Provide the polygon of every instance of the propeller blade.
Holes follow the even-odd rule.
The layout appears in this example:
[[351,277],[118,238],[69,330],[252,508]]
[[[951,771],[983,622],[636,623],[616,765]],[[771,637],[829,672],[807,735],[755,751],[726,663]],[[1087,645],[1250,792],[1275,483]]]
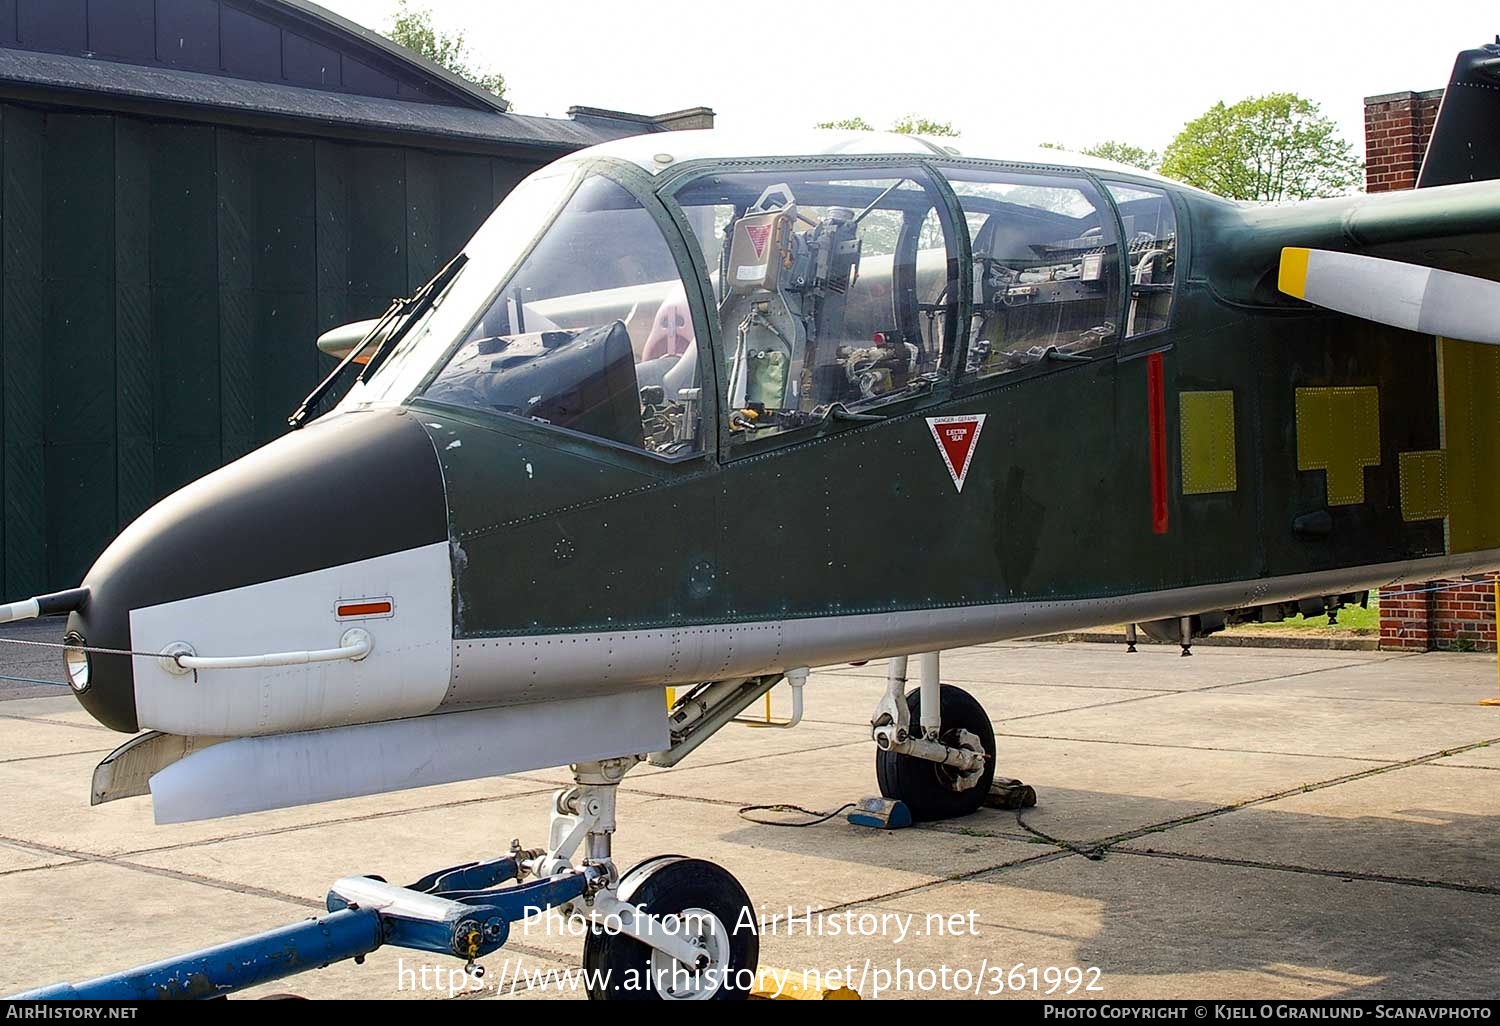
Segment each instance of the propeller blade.
[[1279,291],[1321,307],[1398,328],[1451,339],[1500,345],[1500,282],[1385,259],[1329,251],[1287,247],[1283,250],[1279,274]]
[[[333,329],[320,336],[317,341],[317,347],[323,354],[339,360],[344,359],[378,324],[378,320],[367,320],[344,325]],[[362,357],[357,363],[368,362],[368,357]]]

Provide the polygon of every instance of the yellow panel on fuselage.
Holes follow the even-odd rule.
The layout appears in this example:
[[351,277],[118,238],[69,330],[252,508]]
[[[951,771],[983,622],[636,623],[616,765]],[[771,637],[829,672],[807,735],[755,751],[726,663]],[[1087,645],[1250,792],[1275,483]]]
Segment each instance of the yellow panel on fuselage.
[[1441,519],[1447,516],[1449,511],[1447,484],[1447,453],[1442,450],[1420,452],[1407,452],[1399,454],[1399,479],[1402,515],[1405,522]]
[[1442,339],[1440,345],[1443,426],[1447,456],[1446,477],[1449,523],[1449,551],[1454,554],[1500,548],[1500,347]]
[[1180,439],[1182,468],[1182,493],[1188,495],[1234,492],[1237,488],[1237,463],[1235,421],[1235,397],[1233,391],[1185,391],[1179,394]]
[[1326,470],[1328,506],[1356,505],[1365,502],[1365,469],[1381,463],[1379,408],[1379,389],[1373,386],[1353,387],[1297,388],[1295,397],[1298,470]]

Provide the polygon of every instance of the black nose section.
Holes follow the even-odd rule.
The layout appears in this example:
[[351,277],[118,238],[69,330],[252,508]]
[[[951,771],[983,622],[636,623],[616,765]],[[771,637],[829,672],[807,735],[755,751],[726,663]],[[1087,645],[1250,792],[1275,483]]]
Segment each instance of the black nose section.
[[[270,581],[445,541],[449,533],[441,468],[430,439],[416,418],[398,408],[329,416],[284,437],[182,489],[140,516],[103,554],[84,580],[90,597],[68,620],[70,643],[129,652],[131,610]],[[130,655],[91,652],[83,689],[70,669],[81,704],[102,724],[127,733],[139,730]]]

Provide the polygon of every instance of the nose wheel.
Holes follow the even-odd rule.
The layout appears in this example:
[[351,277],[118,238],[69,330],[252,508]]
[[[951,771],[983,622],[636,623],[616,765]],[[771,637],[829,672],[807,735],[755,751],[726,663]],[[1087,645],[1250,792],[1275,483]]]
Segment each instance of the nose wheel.
[[608,923],[594,925],[585,939],[582,961],[588,993],[591,999],[661,1001],[694,1000],[737,1000],[747,998],[758,968],[759,938],[750,899],[736,879],[716,863],[679,856],[661,856],[644,862],[624,874],[617,889],[620,901],[655,919],[660,929],[686,940],[698,954],[693,965],[612,929]]
[[[944,684],[940,691],[940,732],[935,740],[948,752],[967,752],[982,756],[982,765],[956,766],[935,760],[884,748],[877,750],[875,764],[877,779],[882,796],[904,802],[917,822],[929,822],[961,817],[978,811],[989,792],[994,775],[996,747],[993,730],[985,710],[974,697],[959,688]],[[911,724],[920,723],[921,691],[915,688],[905,696],[908,719]]]

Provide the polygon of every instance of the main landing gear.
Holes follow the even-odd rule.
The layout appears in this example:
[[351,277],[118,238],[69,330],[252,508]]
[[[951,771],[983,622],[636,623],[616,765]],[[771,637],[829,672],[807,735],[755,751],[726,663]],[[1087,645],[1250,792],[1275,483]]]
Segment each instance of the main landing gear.
[[940,683],[939,653],[931,653],[920,656],[920,687],[906,694],[908,657],[890,659],[887,690],[872,718],[872,734],[877,746],[875,772],[883,796],[905,802],[915,822],[933,821],[966,816],[980,809],[990,791],[995,765],[995,741],[992,727],[982,706],[966,691]]

